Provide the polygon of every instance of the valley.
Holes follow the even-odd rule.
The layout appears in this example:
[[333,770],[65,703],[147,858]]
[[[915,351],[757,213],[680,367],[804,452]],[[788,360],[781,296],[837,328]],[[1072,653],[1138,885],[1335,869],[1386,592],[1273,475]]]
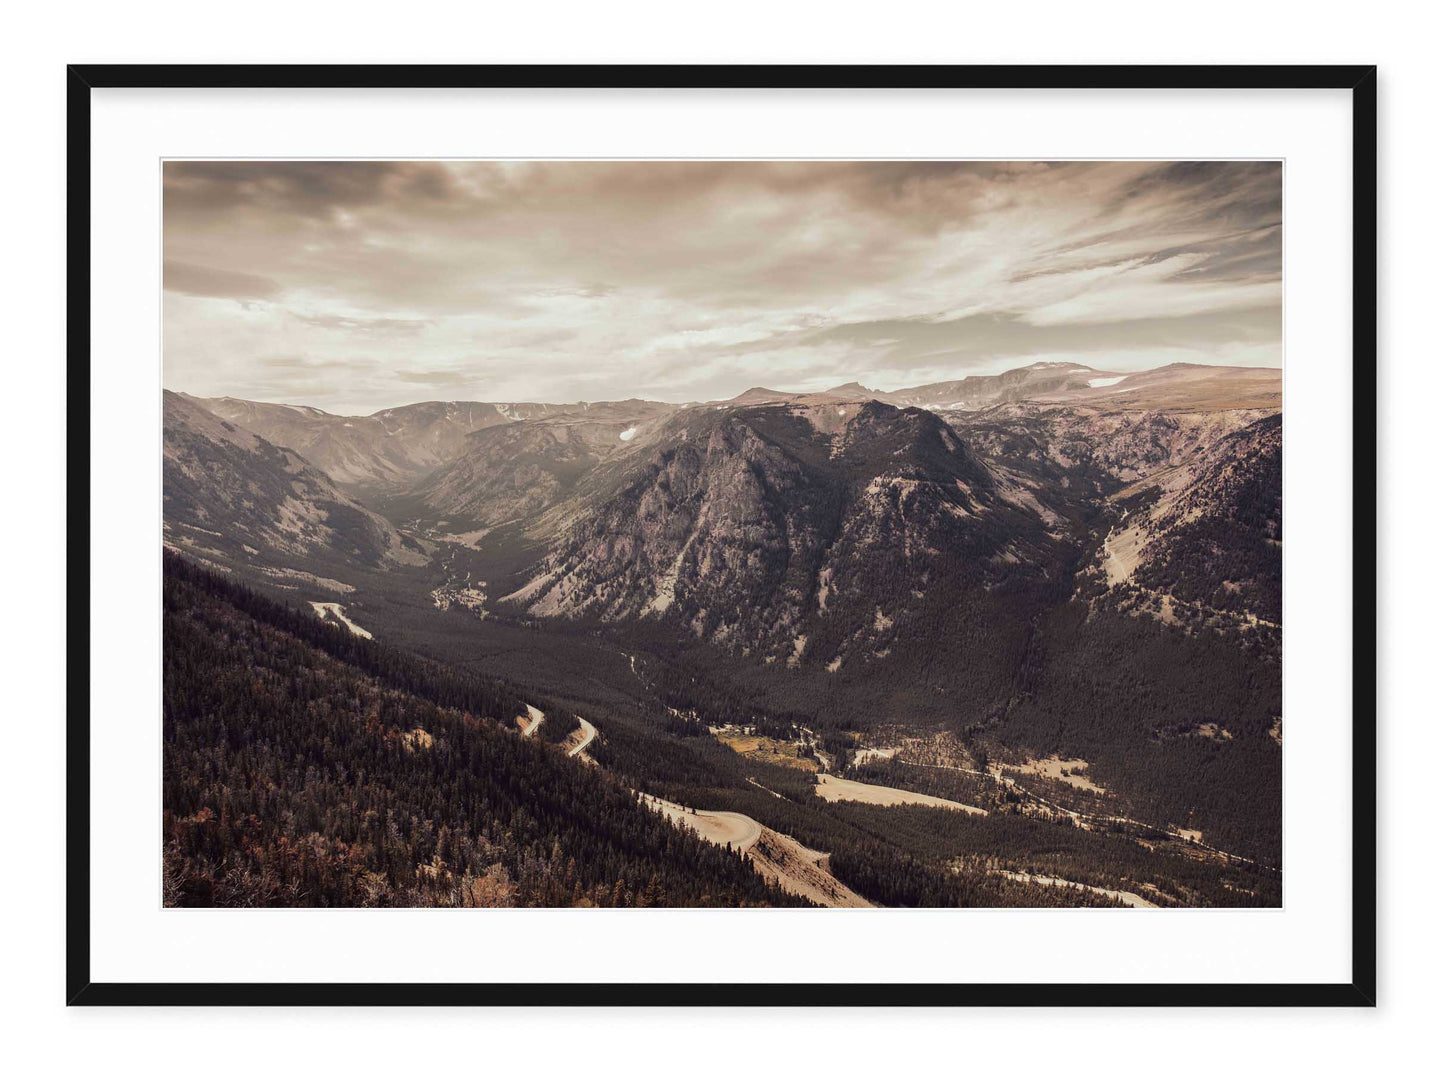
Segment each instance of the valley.
[[[407,904],[787,904],[870,906],[1276,906],[1281,904],[1281,433],[1279,371],[1176,365],[1137,374],[1048,362],[992,376],[886,391],[849,384],[802,395],[754,388],[731,400],[693,403],[419,403],[360,418],[267,403],[166,394],[166,566],[191,604],[172,619],[234,627],[231,609],[261,612],[259,636],[278,642],[316,633],[311,672],[335,672],[328,701],[375,701],[372,713],[326,715],[327,740],[354,724],[357,753],[410,794],[415,816],[388,842],[343,812],[294,811],[311,829],[274,846],[340,831],[390,885],[376,896]],[[171,835],[194,879],[204,849],[198,790],[177,808]],[[465,808],[474,831],[485,806],[487,847],[448,848],[431,835]],[[656,857],[620,856],[630,843],[593,837],[599,808],[658,847]],[[495,773],[517,754],[556,797],[530,808],[529,788]],[[357,903],[341,855],[306,882]],[[277,711],[305,713],[306,677],[267,686]],[[203,762],[212,722],[196,715],[183,727],[193,763]],[[473,739],[494,750],[456,774],[458,749]],[[486,689],[486,706],[463,707],[450,681]],[[509,823],[526,821],[532,848],[508,843]],[[336,795],[313,778],[306,807]],[[256,643],[247,664],[282,666]],[[397,743],[417,727],[435,744]]]

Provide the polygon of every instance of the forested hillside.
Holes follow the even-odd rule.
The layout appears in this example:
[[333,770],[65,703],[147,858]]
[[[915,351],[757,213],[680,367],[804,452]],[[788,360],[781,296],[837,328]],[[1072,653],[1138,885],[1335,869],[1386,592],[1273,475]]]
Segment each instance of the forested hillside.
[[600,771],[570,760],[545,742],[522,739],[509,719],[525,710],[521,699],[503,684],[466,677],[287,608],[166,554],[164,596],[164,901],[171,906],[355,906],[760,905],[797,903],[766,884],[740,856],[675,829]]

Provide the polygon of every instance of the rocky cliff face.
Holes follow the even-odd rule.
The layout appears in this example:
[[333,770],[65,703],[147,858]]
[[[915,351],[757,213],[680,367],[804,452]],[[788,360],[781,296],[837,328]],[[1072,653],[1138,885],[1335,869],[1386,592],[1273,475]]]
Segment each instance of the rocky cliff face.
[[536,615],[590,615],[605,619],[684,613],[693,615],[724,599],[739,605],[750,594],[771,594],[780,589],[827,533],[831,492],[804,462],[758,432],[745,411],[693,411],[676,419],[643,461],[624,474],[615,491],[568,531],[540,574],[519,596]]
[[987,591],[1018,577],[1041,580],[1055,573],[1061,553],[1044,508],[1020,484],[985,467],[941,418],[922,410],[901,410],[875,401],[867,403],[687,410],[671,419],[648,450],[589,516],[581,517],[566,531],[531,581],[509,598],[536,616],[674,620],[700,638],[783,662],[802,664],[810,636],[834,624],[832,638],[864,633],[872,650],[926,591]]

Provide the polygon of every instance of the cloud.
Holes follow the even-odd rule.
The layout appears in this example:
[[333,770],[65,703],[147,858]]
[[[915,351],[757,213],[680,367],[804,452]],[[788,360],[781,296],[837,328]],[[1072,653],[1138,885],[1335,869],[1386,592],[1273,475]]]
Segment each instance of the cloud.
[[462,372],[441,370],[409,371],[398,370],[394,373],[396,378],[407,383],[422,384],[436,386],[459,386],[469,384],[473,378]]
[[313,315],[304,313],[292,312],[293,316],[308,326],[340,331],[352,332],[361,335],[396,336],[412,336],[418,334],[433,321],[428,320],[383,318],[359,318],[335,315]]
[[264,300],[276,296],[281,290],[275,281],[260,275],[192,264],[166,259],[163,265],[164,290],[196,296],[246,300]]
[[296,372],[368,372],[373,369],[375,363],[364,359],[338,360],[322,360],[300,357],[266,357],[255,362],[261,367]]
[[788,378],[797,385],[902,379],[949,364],[960,375],[1054,354],[1087,353],[1110,364],[1144,364],[1159,354],[1209,363],[1243,355],[1278,363],[1280,334],[1281,172],[1274,162],[170,162],[165,169],[166,379],[213,393],[269,386],[267,397],[296,397],[301,370],[265,364],[265,357],[305,357],[312,374],[321,362],[347,363],[327,399],[368,410],[398,404],[418,385],[464,387],[501,399],[702,398]]
[[163,180],[167,221],[210,220],[219,215],[235,213],[247,216],[277,216],[322,219],[357,208],[374,207],[388,203],[409,204],[447,201],[452,193],[448,170],[438,162],[284,161],[240,162],[210,161],[202,162],[166,162]]

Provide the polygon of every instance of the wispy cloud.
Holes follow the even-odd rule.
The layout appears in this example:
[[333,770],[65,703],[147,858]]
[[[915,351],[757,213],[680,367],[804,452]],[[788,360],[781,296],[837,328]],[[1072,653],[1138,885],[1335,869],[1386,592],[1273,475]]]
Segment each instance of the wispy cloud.
[[275,280],[259,275],[165,259],[163,267],[164,290],[193,296],[225,298],[243,301],[271,299],[281,291]]
[[405,337],[417,335],[433,321],[422,319],[370,318],[291,312],[294,317],[308,326],[360,335],[390,336]]
[[394,374],[397,379],[407,383],[444,387],[462,386],[472,383],[472,377],[462,372],[443,370],[410,371],[398,370]]

